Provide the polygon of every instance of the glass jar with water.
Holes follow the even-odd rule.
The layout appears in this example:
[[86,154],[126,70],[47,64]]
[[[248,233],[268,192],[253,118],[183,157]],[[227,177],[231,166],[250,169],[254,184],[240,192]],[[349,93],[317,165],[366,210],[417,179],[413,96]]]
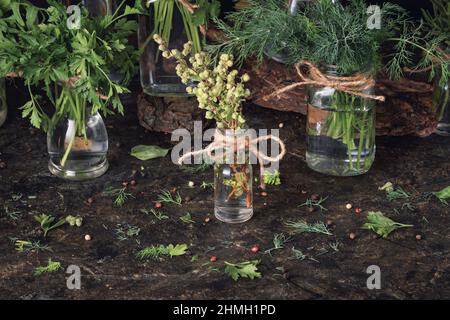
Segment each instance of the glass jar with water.
[[[307,114],[307,141],[306,162],[311,169],[326,174],[337,176],[353,176],[366,173],[370,168],[375,158],[375,100],[369,99],[339,91],[330,87],[309,87],[309,100]],[[373,89],[368,89],[363,93],[373,94]],[[337,75],[332,70],[328,74]]]

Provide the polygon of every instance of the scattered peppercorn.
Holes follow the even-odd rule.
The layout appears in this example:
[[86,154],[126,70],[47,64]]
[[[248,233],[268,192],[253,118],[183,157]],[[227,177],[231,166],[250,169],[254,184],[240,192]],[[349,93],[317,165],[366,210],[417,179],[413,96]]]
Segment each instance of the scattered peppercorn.
[[8,167],[7,166],[6,162],[2,161],[0,161],[0,169],[4,169]]
[[123,183],[122,181],[122,186],[125,187],[127,187],[129,183],[128,181],[124,181]]
[[162,207],[162,203],[158,202],[157,201],[154,205],[155,208],[161,208]]
[[217,261],[217,257],[215,256],[211,256],[210,258],[210,262],[216,262]]
[[278,127],[279,125],[279,128],[283,128],[284,127],[284,123],[279,123]]
[[88,234],[86,234],[84,238],[86,241],[90,241],[91,240],[91,236]]
[[251,252],[256,253],[259,251],[259,246],[255,245],[251,247]]
[[352,210],[352,204],[348,203],[346,205],[346,209],[350,210],[351,208]]
[[356,238],[356,234],[354,233],[350,233],[349,237],[352,241],[353,240]]
[[422,236],[419,234],[418,234],[415,236],[416,240],[422,240]]
[[355,212],[356,214],[360,214],[362,211],[362,209],[360,208],[355,208]]
[[265,197],[269,194],[268,193],[264,191],[259,194],[264,197]]
[[208,223],[210,220],[209,216],[208,218],[207,216],[204,221],[206,222],[204,223]]
[[87,203],[89,204],[92,204],[94,200],[92,197],[90,197],[87,199]]

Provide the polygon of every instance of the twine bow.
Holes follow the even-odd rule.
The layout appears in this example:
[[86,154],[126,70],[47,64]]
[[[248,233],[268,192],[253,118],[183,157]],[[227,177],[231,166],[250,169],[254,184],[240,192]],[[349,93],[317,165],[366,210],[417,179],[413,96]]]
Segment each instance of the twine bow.
[[[375,81],[374,79],[363,74],[358,74],[351,76],[335,76],[323,74],[314,64],[305,60],[303,60],[294,65],[297,73],[301,80],[300,82],[294,83],[276,91],[273,93],[264,97],[263,100],[268,100],[283,93],[304,85],[314,85],[330,87],[339,91],[366,98],[381,101],[385,101],[385,97],[364,93],[364,91],[369,89],[375,85]],[[301,69],[302,66],[306,66],[308,70],[307,73]]]
[[[248,148],[249,154],[253,154],[258,160],[260,167],[260,185],[263,190],[265,186],[263,177],[264,173],[264,161],[271,162],[277,162],[281,160],[286,153],[286,147],[280,138],[272,135],[266,135],[251,139],[247,136],[243,135],[237,136],[227,136],[223,134],[218,130],[216,130],[214,136],[214,141],[207,146],[206,148],[196,151],[189,152],[185,154],[178,159],[178,164],[182,164],[184,160],[193,156],[202,155],[206,154],[211,159],[215,161],[218,160],[223,160],[223,153],[214,154],[216,150],[223,150],[231,146],[235,152],[244,151]],[[275,140],[280,146],[280,153],[276,156],[272,157],[258,150],[257,146],[260,141]]]

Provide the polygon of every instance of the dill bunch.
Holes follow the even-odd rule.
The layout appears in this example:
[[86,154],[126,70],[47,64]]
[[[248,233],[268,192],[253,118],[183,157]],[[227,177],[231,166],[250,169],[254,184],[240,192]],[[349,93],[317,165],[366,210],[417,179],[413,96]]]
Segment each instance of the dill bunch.
[[228,24],[222,21],[216,21],[220,30],[224,32],[224,38],[221,43],[210,45],[207,49],[215,56],[221,53],[232,53],[239,65],[248,58],[254,55],[260,62],[263,58],[266,48],[287,52],[287,63],[292,64],[304,59],[319,65],[335,65],[339,74],[348,74],[359,72],[374,74],[383,67],[380,51],[381,44],[388,38],[392,37],[399,31],[406,18],[405,12],[401,7],[387,2],[380,8],[382,18],[381,29],[367,29],[367,3],[363,0],[350,0],[346,6],[329,0],[310,1],[307,5],[300,7],[296,15],[291,15],[283,2],[272,0],[250,0],[248,6],[237,12],[227,15]]

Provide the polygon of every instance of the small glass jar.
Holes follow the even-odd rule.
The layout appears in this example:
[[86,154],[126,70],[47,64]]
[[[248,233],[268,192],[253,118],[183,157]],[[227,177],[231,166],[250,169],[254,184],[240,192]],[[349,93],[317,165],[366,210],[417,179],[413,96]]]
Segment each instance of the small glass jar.
[[[353,176],[366,173],[372,165],[375,158],[375,100],[364,98],[336,90],[330,87],[311,87],[308,89],[309,95],[309,100],[307,114],[307,141],[306,162],[311,169],[326,174],[337,176]],[[373,88],[364,93],[373,94]],[[336,75],[333,71],[328,73]]]
[[5,78],[0,78],[0,126],[2,126],[6,119],[7,115],[8,107],[7,109],[6,91]]
[[433,102],[438,121],[439,121],[435,132],[436,134],[444,136],[450,136],[450,80],[449,78],[443,87],[440,83],[440,75],[439,73],[435,80],[434,87],[433,98]]
[[[71,98],[77,106],[75,110],[60,105],[58,110],[54,115],[50,123],[47,134],[47,145],[50,158],[48,167],[52,174],[64,179],[73,180],[84,180],[96,178],[104,174],[107,170],[109,165],[107,160],[108,142],[107,130],[102,118],[98,112],[94,113],[85,100],[72,94]],[[84,122],[79,120],[83,118]]]
[[215,217],[219,220],[228,223],[241,223],[249,220],[253,215],[253,194],[252,185],[253,179],[252,170],[252,166],[249,162],[248,150],[236,150],[236,143],[242,142],[243,133],[239,131],[229,130],[222,131],[220,132],[225,135],[227,140],[227,146],[224,151],[225,157],[225,161],[216,161],[214,167],[214,207]]
[[[186,87],[176,73],[176,60],[172,58],[168,59],[162,57],[162,52],[158,49],[158,45],[150,38],[154,34],[159,34],[168,44],[168,48],[172,50],[175,49],[182,51],[184,44],[190,40],[187,35],[186,28],[188,28],[198,43],[200,42],[198,27],[188,27],[186,20],[186,14],[190,15],[180,3],[180,1],[168,0],[159,0],[149,5],[149,15],[143,15],[139,16],[138,40],[141,47],[145,47],[140,59],[140,69],[141,83],[144,93],[154,96],[179,96],[184,97],[189,96],[186,91]],[[161,23],[156,27],[156,20]],[[161,12],[168,12],[162,16]],[[194,44],[194,54],[196,50]]]

